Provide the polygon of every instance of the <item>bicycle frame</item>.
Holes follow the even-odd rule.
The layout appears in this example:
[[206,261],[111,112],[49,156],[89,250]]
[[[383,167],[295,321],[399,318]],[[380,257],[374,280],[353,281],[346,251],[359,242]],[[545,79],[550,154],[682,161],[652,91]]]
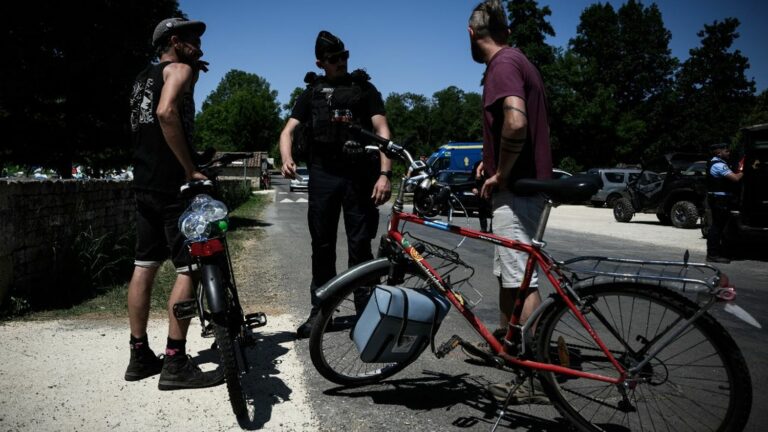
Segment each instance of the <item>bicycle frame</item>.
[[[544,245],[541,239],[552,202],[548,202],[540,224],[539,232],[531,245],[502,237],[439,221],[429,220],[412,213],[402,212],[402,196],[405,184],[405,178],[401,185],[398,200],[393,209],[388,226],[388,238],[398,245],[411,260],[415,262],[438,290],[445,296],[470,324],[487,342],[494,352],[509,365],[591,379],[616,384],[624,382],[627,377],[627,372],[609,350],[568,295],[560,281],[566,277],[555,264],[554,260],[540,248]],[[518,291],[505,340],[514,340],[521,328],[519,326],[523,303],[530,287],[534,266],[538,265],[541,273],[545,275],[567,306],[584,327],[618,372],[616,377],[588,373],[562,366],[522,359],[511,353],[496,339],[478,317],[467,307],[461,294],[453,291],[438,273],[403,235],[400,229],[401,223],[414,223],[431,228],[517,250],[529,254],[522,284]],[[546,304],[542,304],[531,316],[536,316]]]

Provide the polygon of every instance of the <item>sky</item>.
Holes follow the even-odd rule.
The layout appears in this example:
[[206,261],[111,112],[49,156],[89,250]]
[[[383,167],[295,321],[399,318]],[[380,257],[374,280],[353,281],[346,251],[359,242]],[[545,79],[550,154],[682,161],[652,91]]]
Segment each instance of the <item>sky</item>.
[[[349,68],[366,70],[384,97],[391,93],[411,92],[428,96],[451,85],[468,92],[481,92],[480,78],[485,66],[471,60],[467,30],[468,16],[479,0],[345,0],[283,0],[180,0],[180,8],[189,18],[205,21],[208,27],[202,39],[203,59],[210,61],[210,72],[201,75],[195,91],[197,110],[229,70],[236,69],[259,75],[277,92],[280,105],[287,103],[294,88],[304,86],[303,77],[309,71],[318,71],[314,58],[314,43],[319,30],[328,30],[342,39],[350,53]],[[768,86],[768,2],[759,0],[658,0],[658,5],[666,27],[672,34],[670,45],[672,55],[683,61],[689,56],[689,50],[700,45],[698,34],[704,25],[730,17],[737,17],[741,24],[737,30],[740,35],[733,46],[749,59],[750,67],[746,72],[747,77],[755,80],[758,93]],[[552,12],[548,19],[557,34],[546,41],[553,46],[567,48],[568,42],[575,35],[581,12],[596,1],[574,0],[539,0],[539,6],[549,6]],[[625,1],[609,1],[617,10]]]

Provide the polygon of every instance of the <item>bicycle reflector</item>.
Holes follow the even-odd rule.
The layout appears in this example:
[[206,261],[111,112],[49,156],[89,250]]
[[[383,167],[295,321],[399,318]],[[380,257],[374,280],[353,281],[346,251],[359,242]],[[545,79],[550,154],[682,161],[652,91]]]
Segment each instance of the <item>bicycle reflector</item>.
[[224,246],[221,240],[217,238],[212,239],[200,242],[195,242],[190,244],[190,255],[197,257],[208,257],[224,251]]

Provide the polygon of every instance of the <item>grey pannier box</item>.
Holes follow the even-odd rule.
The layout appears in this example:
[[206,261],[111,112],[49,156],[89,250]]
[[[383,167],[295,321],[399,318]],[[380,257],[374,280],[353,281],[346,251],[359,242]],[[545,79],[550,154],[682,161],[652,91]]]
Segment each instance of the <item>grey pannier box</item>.
[[443,296],[418,290],[382,285],[378,285],[372,292],[371,296],[353,331],[353,339],[363,362],[394,362],[406,360],[420,353],[429,343],[432,334],[450,309],[450,302]]

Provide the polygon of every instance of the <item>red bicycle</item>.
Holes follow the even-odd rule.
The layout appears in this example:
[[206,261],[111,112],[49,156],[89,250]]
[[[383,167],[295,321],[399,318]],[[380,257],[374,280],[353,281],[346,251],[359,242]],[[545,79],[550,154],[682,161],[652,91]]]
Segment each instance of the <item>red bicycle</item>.
[[[388,156],[405,160],[409,167],[393,206],[386,235],[382,239],[379,258],[354,267],[332,279],[316,292],[323,305],[310,337],[310,355],[319,374],[339,385],[356,386],[379,382],[408,366],[430,345],[438,359],[460,345],[489,366],[512,371],[519,387],[523,380],[537,378],[553,404],[566,419],[583,431],[611,430],[742,431],[751,411],[752,391],[750,375],[740,350],[725,328],[707,311],[717,304],[751,324],[760,326],[748,313],[734,304],[735,290],[724,273],[709,265],[688,262],[688,252],[682,262],[650,261],[589,256],[559,262],[545,251],[543,237],[551,207],[560,204],[585,201],[598,187],[586,179],[522,180],[515,184],[515,193],[542,194],[547,202],[531,245],[424,217],[438,214],[451,200],[450,189],[435,182],[429,168],[398,145],[362,130]],[[366,297],[377,284],[408,288],[446,299],[487,343],[488,349],[481,349],[455,335],[435,349],[435,331],[406,357],[382,362],[363,361],[353,338]],[[472,311],[472,302],[460,291],[474,272],[455,251],[411,235],[404,227],[411,223],[525,252],[529,257],[513,315],[504,338],[498,340]],[[535,265],[554,289],[525,323],[520,323],[520,314]],[[413,190],[416,214],[403,211],[405,190]],[[509,396],[493,429],[497,428],[509,401]]]

